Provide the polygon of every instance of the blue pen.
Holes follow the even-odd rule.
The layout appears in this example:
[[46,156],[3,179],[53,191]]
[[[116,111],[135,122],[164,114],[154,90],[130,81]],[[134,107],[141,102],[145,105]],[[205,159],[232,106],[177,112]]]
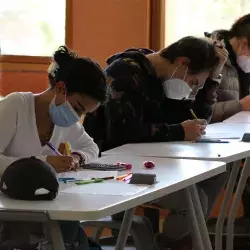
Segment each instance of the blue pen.
[[62,154],[49,142],[46,143],[47,145],[56,155],[61,156]]
[[61,177],[57,179],[59,180],[57,181],[75,181],[76,179],[77,178],[69,177]]

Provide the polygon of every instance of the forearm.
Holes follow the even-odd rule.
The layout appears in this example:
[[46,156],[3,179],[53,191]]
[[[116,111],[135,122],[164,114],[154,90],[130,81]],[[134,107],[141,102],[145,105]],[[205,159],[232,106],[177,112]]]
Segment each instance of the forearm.
[[116,124],[110,124],[109,133],[108,139],[110,147],[114,147],[122,145],[128,143],[153,142],[181,141],[185,140],[184,139],[184,132],[183,128],[181,124],[167,125],[169,124],[141,124],[137,123],[131,124],[125,123],[127,124],[120,124],[120,127]]
[[237,100],[229,100],[231,101],[221,102],[215,103],[213,106],[213,111],[211,121],[213,123],[217,122],[221,122],[239,112],[243,110],[242,109],[239,101]]

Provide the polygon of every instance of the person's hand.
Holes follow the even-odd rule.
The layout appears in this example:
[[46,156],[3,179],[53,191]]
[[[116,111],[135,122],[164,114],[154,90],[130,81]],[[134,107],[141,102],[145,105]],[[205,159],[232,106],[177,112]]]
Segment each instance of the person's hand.
[[74,168],[73,169],[75,170],[79,168],[80,166],[81,157],[77,154],[72,153],[71,156],[72,158],[73,156],[74,164]]
[[185,121],[182,123],[181,124],[184,130],[185,136],[185,141],[194,141],[198,139],[200,139],[200,137],[206,133],[205,130],[207,125],[207,121],[202,119],[196,119],[194,120],[189,120]]
[[215,82],[214,82],[211,84],[205,89],[204,88],[205,94],[204,100],[207,104],[212,105],[217,102],[217,92],[219,87],[219,83]]
[[60,172],[64,172],[69,171],[73,168],[75,168],[75,161],[73,157],[71,156],[58,156],[50,155],[46,157],[46,162],[50,164],[58,173]]
[[228,54],[229,54],[225,47],[223,40],[221,41],[213,41],[214,46],[215,44],[216,53],[219,58],[219,62],[213,70],[211,71],[210,76],[212,78],[219,78],[223,68],[228,58]]
[[219,83],[215,81],[208,79],[205,83],[203,88],[201,89],[200,89],[195,98],[196,102],[204,103],[210,105],[210,106],[217,102],[217,92],[219,87]]
[[245,97],[240,100],[240,104],[242,109],[242,111],[250,111],[250,95],[249,95]]

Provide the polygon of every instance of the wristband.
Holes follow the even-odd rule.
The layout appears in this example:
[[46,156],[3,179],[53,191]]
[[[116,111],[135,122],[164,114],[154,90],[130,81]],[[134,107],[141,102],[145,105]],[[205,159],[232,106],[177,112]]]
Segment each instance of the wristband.
[[209,79],[213,79],[211,80],[215,81],[220,84],[222,80],[222,74],[220,74],[218,78],[209,77],[211,78]]

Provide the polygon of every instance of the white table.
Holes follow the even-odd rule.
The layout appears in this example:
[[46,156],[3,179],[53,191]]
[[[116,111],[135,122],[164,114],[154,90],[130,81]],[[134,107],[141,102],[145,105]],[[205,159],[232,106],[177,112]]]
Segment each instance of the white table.
[[250,133],[250,123],[226,123],[222,122],[224,123],[218,123],[212,124],[207,126],[205,138],[215,138],[228,140],[228,138],[236,138],[232,140],[241,140],[244,133]]
[[[197,143],[183,142],[159,143],[127,144],[117,148],[104,152],[103,155],[132,155],[143,156],[158,157],[182,159],[191,159],[211,161],[221,161],[227,163],[228,168],[232,168],[225,195],[218,218],[216,225],[216,229],[215,250],[222,250],[222,241],[223,227],[226,216],[226,212],[230,202],[230,198],[233,192],[234,187],[239,169],[239,161],[245,158],[247,158],[244,165],[241,176],[239,180],[235,195],[234,201],[231,207],[228,219],[227,228],[227,250],[233,250],[233,238],[234,222],[240,201],[250,170],[250,144],[236,141],[229,143]],[[222,124],[208,126],[210,131],[217,126],[222,128]],[[240,132],[245,132],[242,128]],[[236,167],[231,167],[233,163]]]
[[225,120],[223,121],[226,123],[250,123],[250,111],[242,111]]
[[138,156],[159,157],[181,159],[206,160],[204,161],[220,161],[228,163],[234,162],[250,156],[250,143],[238,142],[237,141],[233,143],[198,143],[182,142],[160,143],[148,143],[126,144],[122,146],[106,151],[102,153],[103,156],[108,155],[125,155],[129,156],[131,155]]
[[[206,167],[206,161],[200,161],[182,160],[159,158],[155,158],[154,161],[157,166],[153,169],[145,169],[143,166],[143,162],[151,159],[148,157],[139,157],[116,155],[111,156],[105,156],[97,161],[101,163],[112,163],[114,164],[119,161],[132,163],[133,167],[132,169],[133,173],[152,173],[156,174],[158,183],[153,187],[157,187],[157,190],[150,199],[151,201],[182,189],[186,189],[186,196],[191,214],[191,219],[194,223],[193,228],[194,236],[194,240],[197,244],[196,249],[201,249],[208,250],[212,248],[207,230],[205,221],[196,188],[195,184],[205,179],[209,178],[225,171],[224,164],[220,169],[216,168],[216,172],[211,169],[208,171],[205,170],[208,165]],[[120,230],[119,236],[126,235],[128,234],[129,226],[126,230]],[[123,221],[128,221],[132,222],[132,214],[124,218]],[[192,178],[195,172],[196,177]],[[125,242],[123,237],[123,247]],[[145,203],[145,201],[139,203],[141,204]],[[176,185],[172,184],[176,183]]]
[[[155,158],[156,167],[152,170],[148,170],[144,169],[142,163],[151,158],[145,157],[108,156],[98,159],[98,162],[105,163],[115,163],[118,161],[131,162],[133,165],[133,172],[150,173],[156,173],[158,182],[145,190],[134,195],[126,196],[74,194],[59,192],[58,197],[53,201],[22,201],[9,199],[0,193],[0,220],[9,220],[44,221],[44,215],[46,215],[50,221],[51,232],[55,250],[59,250],[64,249],[63,242],[57,220],[95,220],[126,210],[121,230],[120,231],[116,248],[120,250],[124,248],[129,230],[133,217],[134,208],[139,205],[149,202],[176,191],[186,188],[186,195],[188,199],[193,218],[196,240],[199,244],[209,244],[205,223],[196,189],[195,184],[205,179],[219,174],[225,171],[225,163],[202,161],[195,161]],[[60,184],[60,191],[61,191],[75,184]],[[107,185],[114,180],[104,182],[103,185]],[[199,227],[202,231],[203,235],[201,237]],[[200,220],[198,224],[196,217]],[[187,168],[187,165],[192,167]]]

